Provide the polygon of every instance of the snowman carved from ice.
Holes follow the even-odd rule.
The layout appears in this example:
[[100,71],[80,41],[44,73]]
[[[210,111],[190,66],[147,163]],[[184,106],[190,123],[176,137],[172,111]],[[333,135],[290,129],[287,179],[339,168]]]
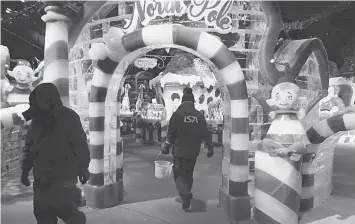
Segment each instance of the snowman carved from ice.
[[33,70],[30,63],[26,60],[18,59],[16,65],[13,70],[7,70],[6,79],[1,79],[1,124],[2,128],[7,128],[16,125],[24,124],[25,120],[22,114],[25,111],[29,108],[29,96],[31,92],[42,80],[42,76],[43,72],[44,62],[39,63],[38,67]]
[[296,84],[295,77],[286,74],[284,77],[279,78],[278,83],[272,88],[271,99],[266,100],[267,106],[266,110],[270,111],[269,116],[273,120],[269,129],[262,143],[266,151],[268,151],[271,156],[288,157],[292,160],[299,160],[302,155],[306,152],[306,146],[310,143],[301,121],[314,107],[321,99],[328,95],[328,90],[321,90],[317,96],[304,108],[298,108],[297,102],[298,103],[301,93],[301,88]]

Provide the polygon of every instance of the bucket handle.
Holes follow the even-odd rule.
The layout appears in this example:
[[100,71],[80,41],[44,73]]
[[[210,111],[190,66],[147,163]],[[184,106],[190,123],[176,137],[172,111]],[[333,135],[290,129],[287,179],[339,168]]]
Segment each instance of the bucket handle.
[[[156,158],[157,161],[158,159],[158,157],[163,154],[160,152],[159,153]],[[173,161],[172,159],[169,164],[170,166],[173,162]]]

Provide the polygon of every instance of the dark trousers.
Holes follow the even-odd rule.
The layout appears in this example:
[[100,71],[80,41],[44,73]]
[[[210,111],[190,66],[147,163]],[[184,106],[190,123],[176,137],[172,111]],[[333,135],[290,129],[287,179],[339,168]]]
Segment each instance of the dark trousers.
[[191,192],[192,187],[193,183],[193,172],[195,167],[196,161],[196,159],[188,159],[180,157],[174,157],[173,162],[173,173],[176,186],[177,189],[182,200],[190,195],[192,195]]
[[58,224],[58,218],[62,219],[66,224],[86,224],[86,219],[85,214],[78,209],[78,200],[80,197],[81,191],[76,186],[76,180],[74,181],[70,181],[58,183],[41,183],[35,181],[34,186],[34,196],[33,200],[34,206],[34,214],[37,220],[37,224]]

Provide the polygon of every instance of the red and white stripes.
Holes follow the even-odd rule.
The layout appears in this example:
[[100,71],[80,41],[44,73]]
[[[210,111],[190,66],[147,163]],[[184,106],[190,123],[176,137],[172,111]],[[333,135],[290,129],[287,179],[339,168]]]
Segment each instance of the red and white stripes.
[[297,224],[299,211],[302,178],[301,176],[302,158],[298,161],[292,161],[288,158],[270,157],[268,153],[260,151],[255,151],[255,188],[254,192],[255,210],[255,219],[258,224]]
[[69,106],[69,73],[68,50],[68,28],[67,23],[69,19],[64,15],[61,14],[60,7],[56,6],[48,6],[45,8],[46,14],[42,16],[42,20],[46,23],[45,46],[44,59],[44,75],[43,82],[49,82],[54,83],[57,87],[61,97],[62,101],[65,106]]
[[302,173],[302,188],[301,193],[300,210],[302,213],[308,211],[314,207],[315,197],[315,175],[317,168],[317,163],[313,161],[316,159],[316,154],[318,150],[318,145],[313,144],[309,144],[307,147],[307,152],[302,158],[303,161],[302,166],[301,175]]
[[340,131],[344,131],[351,130],[355,129],[355,113],[348,113],[341,115],[337,115],[321,121],[317,123],[311,127],[307,130],[307,135],[309,139],[312,144],[317,144],[321,143],[327,138]]
[[[218,69],[227,88],[231,99],[231,122],[232,130],[229,172],[229,192],[226,192],[230,201],[230,207],[225,209],[229,210],[228,214],[233,221],[244,220],[250,220],[250,212],[245,213],[244,211],[250,211],[250,204],[247,186],[249,173],[248,160],[248,150],[249,138],[248,131],[249,125],[248,102],[246,84],[242,70],[237,60],[227,47],[222,44],[219,39],[207,33],[196,31],[192,29],[177,25],[157,25],[155,26],[149,26],[124,36],[122,39],[123,46],[126,51],[131,52],[150,45],[169,44],[184,46],[196,51],[213,62]],[[104,103],[106,98],[108,82],[113,72],[118,64],[107,58],[104,60],[99,60],[98,65],[95,71],[89,108],[90,124],[90,142],[92,157],[94,152],[98,155],[95,167],[103,167],[101,160],[103,154],[105,142],[104,139],[104,122],[105,110]],[[102,172],[102,168],[95,170],[97,176]],[[100,76],[101,83],[97,82],[95,76]],[[93,183],[94,175],[92,175],[91,184]],[[239,213],[237,208],[242,208]],[[91,172],[94,171],[91,164]],[[121,137],[117,135],[118,140]],[[99,181],[101,185],[103,181]],[[239,198],[243,200],[235,200]]]
[[231,149],[229,172],[229,195],[233,197],[248,197],[247,186],[249,172],[248,163],[248,146],[249,142],[248,129],[248,103],[246,85],[243,73],[239,64],[233,54],[215,37],[209,34],[203,32],[199,32],[182,26],[174,25],[159,25],[157,26],[149,26],[127,35],[123,39],[123,44],[127,51],[133,51],[146,46],[160,44],[174,44],[184,46],[196,51],[212,61],[219,70],[223,80],[229,91],[231,102],[231,123],[232,128]]

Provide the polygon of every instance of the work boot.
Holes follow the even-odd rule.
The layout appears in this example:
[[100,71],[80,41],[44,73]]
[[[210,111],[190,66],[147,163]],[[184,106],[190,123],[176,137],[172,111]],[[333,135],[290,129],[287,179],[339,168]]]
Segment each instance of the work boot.
[[182,209],[186,211],[190,210],[191,208],[192,193],[190,193],[185,197],[183,198]]

